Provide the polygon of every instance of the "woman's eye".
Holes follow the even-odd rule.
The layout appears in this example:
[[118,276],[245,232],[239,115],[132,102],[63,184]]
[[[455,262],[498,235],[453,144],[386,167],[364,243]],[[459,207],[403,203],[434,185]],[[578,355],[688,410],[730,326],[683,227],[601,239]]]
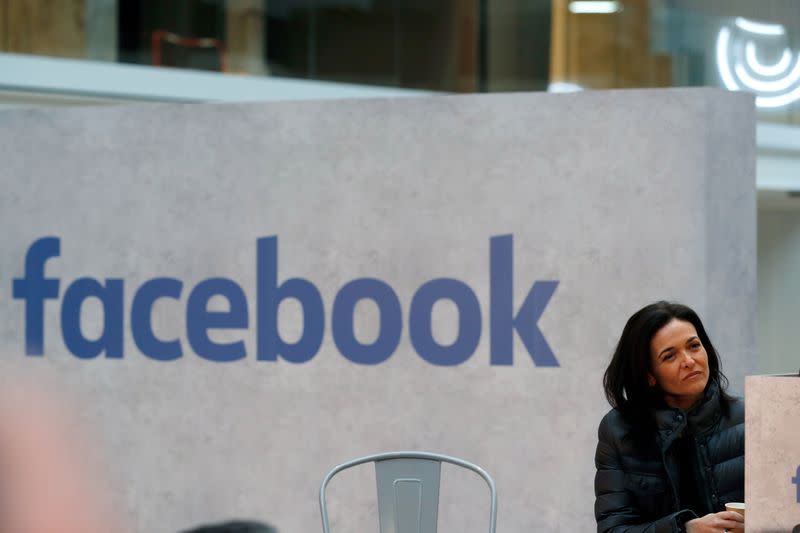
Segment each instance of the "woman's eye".
[[701,345],[700,343],[694,343],[696,344],[692,344],[691,347],[693,349],[698,349],[702,346]]
[[673,358],[674,356],[675,355],[671,353],[666,355],[665,355],[663,359],[665,361],[667,361]]

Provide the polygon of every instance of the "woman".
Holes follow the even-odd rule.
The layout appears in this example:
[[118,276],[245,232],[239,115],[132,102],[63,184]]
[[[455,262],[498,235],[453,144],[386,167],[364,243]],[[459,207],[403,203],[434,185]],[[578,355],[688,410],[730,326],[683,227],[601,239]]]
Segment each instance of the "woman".
[[662,301],[643,307],[628,320],[604,377],[605,393],[613,409],[601,420],[596,454],[595,513],[599,533],[633,532],[740,533],[744,531],[744,520],[739,514],[723,510],[726,502],[744,502],[744,406],[742,401],[726,394],[727,380],[720,370],[719,358],[697,314],[687,306]]

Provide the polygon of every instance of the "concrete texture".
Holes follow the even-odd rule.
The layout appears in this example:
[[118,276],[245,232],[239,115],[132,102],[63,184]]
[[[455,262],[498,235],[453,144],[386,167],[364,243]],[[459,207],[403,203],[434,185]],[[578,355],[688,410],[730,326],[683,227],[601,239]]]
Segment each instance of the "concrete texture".
[[[0,123],[0,221],[0,340],[9,358],[23,365],[49,368],[66,387],[85,399],[84,416],[99,435],[94,452],[107,459],[120,506],[136,532],[173,532],[197,523],[237,517],[263,519],[288,533],[320,530],[316,489],[329,467],[361,454],[400,449],[439,451],[480,464],[495,477],[499,490],[498,531],[585,531],[593,529],[593,481],[597,423],[607,409],[600,380],[627,316],[656,299],[673,299],[694,306],[705,320],[736,392],[755,362],[755,206],[753,101],[748,95],[701,90],[587,92],[567,95],[518,94],[248,105],[169,105],[7,112]],[[46,275],[61,278],[61,294],[76,277],[121,278],[125,284],[125,356],[121,359],[78,360],[65,349],[59,324],[60,300],[46,302],[45,358],[24,357],[24,304],[11,298],[11,279],[22,276],[26,249],[47,234],[61,237],[61,256],[48,261]],[[296,276],[312,280],[322,293],[326,315],[324,344],[308,364],[255,361],[255,239],[278,235],[280,281]],[[560,284],[538,324],[561,365],[557,368],[536,367],[517,336],[513,366],[489,366],[489,238],[513,233],[515,312],[535,280],[558,280]],[[425,282],[442,276],[462,280],[474,290],[482,309],[482,335],[474,356],[458,367],[435,367],[417,356],[408,338],[408,311],[413,293]],[[358,366],[342,357],[331,339],[330,309],[339,287],[358,277],[379,278],[395,289],[404,312],[401,345],[387,363]],[[245,340],[248,357],[225,365],[197,358],[185,339],[186,300],[193,286],[207,277],[230,277],[242,287],[248,299],[249,328],[211,333],[217,341]],[[157,302],[153,318],[157,336],[181,339],[185,356],[174,362],[153,362],[138,352],[130,336],[129,311],[134,292],[145,280],[162,276],[183,280],[182,298]],[[444,469],[439,531],[483,531],[489,514],[480,480]],[[332,517],[339,530],[377,530],[373,478],[364,470],[331,487]],[[455,308],[444,301],[433,308],[433,335],[444,345],[457,336]],[[367,343],[378,334],[375,307],[368,301],[356,308],[356,336]],[[286,339],[297,339],[302,322],[299,306],[287,301],[280,309],[280,329]],[[99,304],[88,300],[81,317],[86,336],[98,335],[104,322]]]

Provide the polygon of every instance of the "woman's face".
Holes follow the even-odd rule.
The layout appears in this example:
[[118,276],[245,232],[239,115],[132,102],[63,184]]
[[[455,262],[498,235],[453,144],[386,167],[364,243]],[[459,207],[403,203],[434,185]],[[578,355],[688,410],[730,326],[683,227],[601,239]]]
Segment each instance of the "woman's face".
[[709,379],[708,358],[706,351],[699,338],[695,328],[691,323],[677,319],[673,319],[655,333],[650,344],[651,370],[648,374],[648,385],[653,386],[658,385],[664,396],[665,401],[669,406],[687,410],[701,398]]

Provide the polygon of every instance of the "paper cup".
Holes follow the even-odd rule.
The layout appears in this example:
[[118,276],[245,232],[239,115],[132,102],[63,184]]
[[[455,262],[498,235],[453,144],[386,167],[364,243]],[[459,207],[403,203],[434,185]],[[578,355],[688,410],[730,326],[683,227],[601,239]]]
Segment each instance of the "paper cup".
[[725,510],[735,512],[741,514],[743,518],[745,515],[745,504],[738,502],[730,502],[725,504]]

